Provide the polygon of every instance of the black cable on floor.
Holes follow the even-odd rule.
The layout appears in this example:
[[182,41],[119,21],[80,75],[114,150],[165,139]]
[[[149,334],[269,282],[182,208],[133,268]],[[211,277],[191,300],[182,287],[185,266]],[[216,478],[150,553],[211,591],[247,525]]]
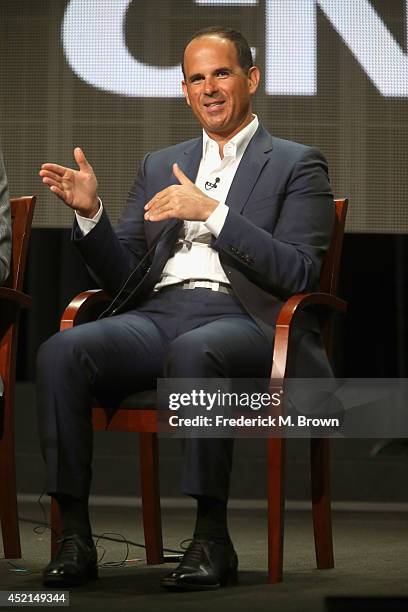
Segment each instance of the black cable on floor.
[[[105,532],[101,534],[92,534],[92,537],[96,539],[95,547],[103,550],[100,559],[98,559],[98,567],[123,567],[129,559],[130,545],[139,548],[146,549],[146,545],[129,540],[119,533],[111,532]],[[101,563],[106,553],[106,549],[98,542],[104,540],[126,544],[126,554],[123,560],[117,561],[112,561]],[[41,500],[45,493],[44,490],[39,496],[37,502],[41,509],[44,521],[39,521],[23,517],[19,519],[22,522],[31,523],[35,525],[33,532],[38,535],[42,535],[48,530],[52,531],[51,523],[48,520],[46,509]],[[177,550],[168,548],[163,548],[163,553],[171,553],[164,555],[164,560],[169,563],[174,562],[179,562],[183,555],[185,548],[183,548],[184,540],[180,544],[180,549]],[[11,562],[7,561],[8,565],[13,569],[9,569],[12,573],[28,575],[29,574],[37,574],[42,572],[32,571],[28,569]],[[118,536],[118,538],[110,537],[114,535]]]

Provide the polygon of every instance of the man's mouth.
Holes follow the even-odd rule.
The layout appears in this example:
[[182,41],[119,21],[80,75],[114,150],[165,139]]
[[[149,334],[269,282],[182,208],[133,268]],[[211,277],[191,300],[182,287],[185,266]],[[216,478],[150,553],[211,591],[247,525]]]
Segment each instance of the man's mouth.
[[217,108],[223,105],[224,103],[224,101],[212,101],[214,102],[205,103],[204,105],[205,107],[210,109],[213,108]]

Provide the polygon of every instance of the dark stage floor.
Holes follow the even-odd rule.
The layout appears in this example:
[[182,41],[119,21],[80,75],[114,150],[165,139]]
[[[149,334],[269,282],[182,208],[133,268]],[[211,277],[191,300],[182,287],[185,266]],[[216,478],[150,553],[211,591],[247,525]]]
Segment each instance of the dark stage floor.
[[[71,590],[71,608],[79,610],[167,610],[209,610],[246,611],[263,610],[284,612],[288,611],[359,610],[379,610],[408,609],[403,603],[380,600],[365,602],[360,599],[356,608],[351,599],[328,602],[325,598],[362,597],[408,597],[408,516],[404,513],[354,512],[334,512],[335,570],[316,570],[315,566],[311,516],[308,512],[288,512],[285,537],[284,582],[278,585],[267,585],[266,580],[266,513],[262,510],[230,510],[230,529],[240,560],[240,582],[238,586],[224,588],[214,592],[170,593],[160,590],[159,580],[175,565],[145,566],[143,549],[130,544],[128,552],[125,543],[100,540],[100,579],[83,587]],[[40,508],[37,504],[23,503],[20,512],[21,526],[23,558],[12,562],[0,558],[0,585],[2,590],[41,590],[41,569],[48,562],[49,548],[49,531],[34,530],[36,522],[44,521]],[[126,538],[134,542],[143,543],[141,515],[139,508],[111,506],[93,506],[92,511],[94,534],[110,533],[110,537]],[[178,548],[181,541],[192,533],[194,513],[192,508],[175,509],[163,507],[164,545],[169,548]]]

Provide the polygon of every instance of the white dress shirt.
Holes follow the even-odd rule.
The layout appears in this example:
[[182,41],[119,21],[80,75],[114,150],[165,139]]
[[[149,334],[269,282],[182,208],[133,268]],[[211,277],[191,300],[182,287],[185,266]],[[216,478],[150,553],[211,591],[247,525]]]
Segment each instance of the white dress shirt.
[[[202,192],[212,198],[218,200],[219,204],[205,222],[195,221],[184,221],[184,235],[173,256],[169,258],[163,270],[161,279],[155,286],[156,291],[165,286],[189,280],[206,280],[221,283],[230,284],[221,266],[218,253],[205,242],[195,242],[196,238],[206,236],[208,243],[212,233],[217,238],[225,222],[229,209],[225,202],[231,185],[243,155],[259,124],[257,116],[255,114],[253,120],[224,145],[222,160],[219,153],[219,145],[203,131],[203,150],[202,157],[195,183]],[[102,215],[102,202],[98,211],[93,219],[85,218],[76,213],[77,222],[84,235],[91,231]]]

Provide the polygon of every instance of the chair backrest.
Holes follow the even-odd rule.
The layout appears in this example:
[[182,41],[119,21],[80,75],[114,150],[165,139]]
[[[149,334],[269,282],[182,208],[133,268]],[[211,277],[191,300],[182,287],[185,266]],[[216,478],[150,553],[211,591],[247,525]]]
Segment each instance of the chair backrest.
[[344,198],[335,200],[335,221],[329,248],[325,256],[321,272],[320,281],[320,291],[334,295],[337,291],[339,275],[341,255],[343,240],[346,216],[348,205],[348,200]]
[[6,285],[13,289],[21,291],[23,286],[24,273],[26,265],[29,241],[36,198],[35,196],[24,196],[11,199],[12,239],[12,252],[10,274]]
[[35,195],[11,199],[12,239],[12,252],[10,273],[4,288],[0,286],[0,297],[3,291],[3,295],[0,301],[0,373],[4,386],[4,392],[0,406],[0,440],[4,435],[7,439],[12,440],[14,416],[13,411],[17,346],[20,308],[18,300],[13,292],[21,292],[28,250],[28,246],[35,203]]

